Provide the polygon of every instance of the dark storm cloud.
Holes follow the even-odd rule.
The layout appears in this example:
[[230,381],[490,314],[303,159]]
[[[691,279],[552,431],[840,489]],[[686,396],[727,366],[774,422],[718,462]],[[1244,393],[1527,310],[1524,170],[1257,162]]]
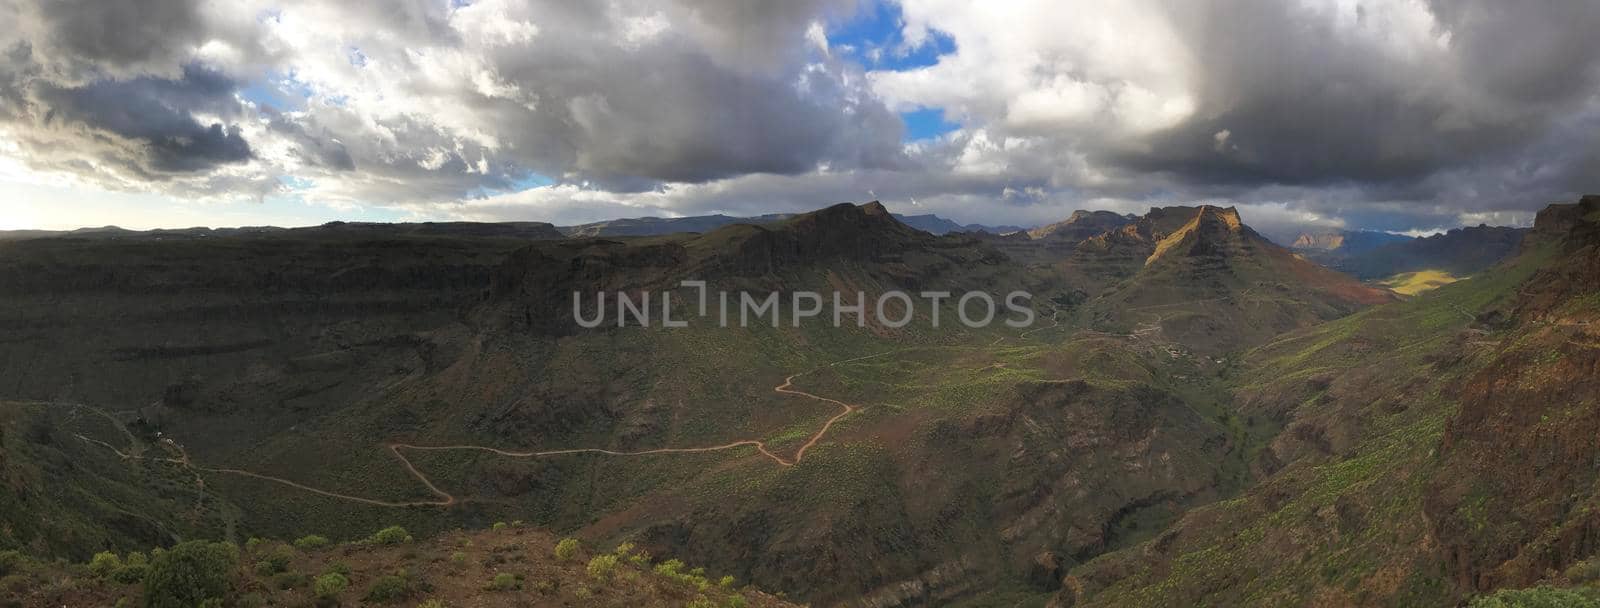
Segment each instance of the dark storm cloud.
[[[1600,48],[1589,39],[1600,24],[1600,3],[1434,2],[1441,40],[1436,59],[1422,63],[1407,63],[1362,34],[1364,10],[1348,28],[1302,6],[1266,0],[1231,0],[1178,6],[1174,10],[1183,35],[1199,61],[1200,106],[1192,119],[1152,138],[1151,145],[1139,151],[1110,153],[1112,162],[1143,171],[1172,171],[1192,181],[1248,185],[1266,183],[1307,184],[1416,180],[1527,144],[1549,134],[1550,124],[1594,92],[1594,67]],[[1434,52],[1427,44],[1414,53]]]
[[37,59],[55,75],[68,78],[107,73],[121,75],[153,71],[168,71],[184,62],[196,46],[208,36],[195,0],[22,0],[15,10],[16,20],[12,25],[32,47]]
[[232,96],[235,86],[226,76],[201,68],[189,67],[178,80],[153,77],[99,81],[80,86],[59,86],[43,79],[6,87],[15,112],[7,116],[27,128],[20,138],[42,157],[68,160],[66,166],[79,166],[70,156],[77,153],[120,168],[124,173],[144,179],[160,180],[169,174],[207,171],[218,166],[250,160],[253,153],[237,127],[215,122],[202,123],[194,113],[205,113],[226,118],[238,117],[240,108]]

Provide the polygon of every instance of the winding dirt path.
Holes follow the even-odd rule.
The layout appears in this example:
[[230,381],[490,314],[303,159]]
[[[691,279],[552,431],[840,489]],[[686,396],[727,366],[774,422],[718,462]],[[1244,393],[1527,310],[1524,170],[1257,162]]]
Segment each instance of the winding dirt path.
[[[480,445],[419,445],[396,442],[383,444],[410,475],[437,498],[432,500],[389,501],[341,493],[306,485],[292,480],[242,469],[202,466],[194,463],[182,446],[169,439],[161,440],[179,452],[180,458],[147,457],[138,452],[138,442],[130,436],[130,452],[124,452],[106,442],[77,434],[82,440],[106,447],[123,459],[135,459],[176,464],[193,471],[235,475],[273,483],[331,498],[386,508],[447,507],[465,501],[440,488],[405,455],[404,451],[481,451],[509,458],[534,458],[578,454],[597,454],[622,457],[632,457],[652,455],[706,453],[749,447],[755,448],[758,453],[783,467],[793,467],[800,463],[808,451],[822,440],[836,423],[862,408],[858,405],[800,390],[794,387],[795,379],[823,368],[819,368],[787,376],[782,383],[772,388],[777,393],[807,398],[838,406],[841,410],[831,417],[795,451],[792,458],[786,458],[776,453],[760,439],[747,439],[714,446],[679,448],[661,448],[637,451],[620,451],[598,448],[578,448],[521,452]],[[910,349],[897,349],[829,363],[827,368],[885,356]],[[1023,339],[1035,332],[1060,326],[1058,309],[1051,315],[1052,325],[1023,332],[1018,338]]]
[[[129,434],[131,449],[125,452],[106,442],[77,434],[79,439],[106,447],[121,458],[178,464],[190,470],[241,476],[274,483],[327,497],[386,508],[449,507],[464,501],[441,489],[406,457],[403,451],[482,451],[509,458],[531,458],[579,454],[597,454],[624,457],[670,454],[704,453],[749,447],[783,467],[791,467],[800,463],[807,451],[821,441],[837,422],[859,410],[860,406],[796,389],[793,384],[796,378],[818,370],[814,370],[788,375],[782,383],[772,389],[777,393],[803,397],[839,406],[842,410],[830,418],[789,458],[778,455],[759,439],[748,439],[715,446],[680,448],[661,448],[637,451],[619,451],[597,448],[579,448],[521,452],[470,444],[433,446],[402,443],[383,444],[413,478],[438,499],[409,501],[386,501],[321,489],[283,478],[241,469],[200,466],[194,463],[182,446],[171,440],[161,441],[177,450],[181,457],[148,457],[136,452],[138,442]],[[884,356],[905,350],[901,349],[829,363],[826,368]]]

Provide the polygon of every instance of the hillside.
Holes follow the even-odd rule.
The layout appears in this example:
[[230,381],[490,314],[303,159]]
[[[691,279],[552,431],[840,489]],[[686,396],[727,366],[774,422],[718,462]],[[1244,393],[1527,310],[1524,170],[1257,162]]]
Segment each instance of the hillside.
[[[54,469],[153,494],[121,500],[123,515],[186,538],[294,537],[312,529],[344,541],[354,532],[402,524],[420,539],[515,519],[601,547],[627,542],[820,605],[856,603],[882,607],[981,601],[1034,606],[1048,600],[1068,570],[1151,538],[1190,509],[1239,495],[1253,482],[1258,444],[1273,425],[1230,409],[1236,352],[1272,340],[1274,328],[1306,326],[1369,305],[1364,287],[1262,241],[1232,210],[1209,207],[1160,208],[1065,249],[1052,237],[928,234],[872,204],[842,204],[764,224],[732,224],[703,233],[644,237],[525,240],[492,236],[387,234],[378,227],[191,239],[40,239],[2,243],[0,323],[18,330],[0,344],[6,393],[58,408],[81,402],[109,415],[100,426],[65,426],[54,449],[83,469]],[[864,321],[793,323],[786,305],[780,322],[716,323],[716,293],[808,291],[864,296]],[[891,327],[876,318],[878,297],[891,291],[1032,292],[1031,327],[961,325],[954,302],[914,307],[909,324]],[[608,323],[585,329],[573,318],[573,295],[599,292],[670,294],[687,327]],[[164,541],[136,528],[104,527],[110,533],[67,535],[28,551],[80,560],[100,549],[124,551]],[[112,515],[59,499],[16,507],[65,510],[72,524],[37,530],[89,528]],[[692,314],[700,294],[682,280],[705,280],[712,313]],[[45,460],[50,451],[27,446],[28,460]],[[173,508],[187,498],[206,508]]]
[[0,589],[0,603],[27,608],[53,608],[61,606],[175,605],[212,599],[228,606],[394,605],[498,607],[596,605],[655,607],[682,606],[775,608],[794,605],[700,568],[624,546],[589,549],[571,540],[565,548],[555,537],[522,526],[497,523],[495,529],[472,532],[454,531],[415,541],[402,528],[387,528],[355,542],[333,543],[313,533],[282,542],[252,538],[242,549],[238,545],[197,541],[167,549],[101,553],[92,562],[73,564],[41,562],[11,553],[0,553],[0,573],[9,583]]
[[1483,226],[1453,229],[1445,233],[1382,245],[1363,252],[1326,261],[1331,267],[1354,275],[1364,280],[1387,278],[1402,273],[1429,270],[1442,271],[1458,277],[1470,276],[1503,260],[1515,253],[1527,229]]
[[1235,209],[1206,206],[1195,208],[1168,208],[1152,214],[1120,230],[1087,241],[1074,252],[1074,260],[1097,265],[1110,281],[1105,292],[1084,307],[1097,322],[1161,331],[1192,350],[1215,355],[1260,342],[1283,332],[1317,323],[1392,299],[1385,292],[1361,285],[1345,275],[1317,266],[1266,240],[1242,223]]
[[1260,480],[1240,497],[1191,511],[1153,541],[1104,556],[1071,572],[1056,606],[1186,605],[1448,605],[1498,589],[1582,583],[1596,578],[1589,570],[1597,552],[1593,461],[1600,389],[1591,382],[1596,363],[1592,331],[1600,311],[1594,307],[1596,251],[1600,251],[1599,199],[1584,199],[1589,213],[1561,213],[1571,228],[1559,237],[1530,247],[1491,273],[1442,287],[1416,300],[1375,308],[1283,337],[1250,352],[1235,373],[1230,410],[1265,425],[1252,466]]

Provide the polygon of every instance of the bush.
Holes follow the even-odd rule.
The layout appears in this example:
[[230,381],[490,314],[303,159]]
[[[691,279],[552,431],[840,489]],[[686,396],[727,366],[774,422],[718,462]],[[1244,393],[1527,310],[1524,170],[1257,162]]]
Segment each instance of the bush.
[[95,576],[99,578],[108,578],[123,566],[119,557],[114,552],[99,552],[93,556],[89,564],[89,571]]
[[148,574],[149,569],[148,564],[142,561],[135,563],[130,559],[120,568],[111,575],[112,580],[118,583],[128,585],[135,584],[143,581]]
[[325,537],[318,535],[307,535],[295,540],[293,544],[297,548],[303,550],[313,550],[323,548],[329,545],[331,541]]
[[364,599],[369,602],[387,603],[406,599],[411,594],[410,585],[405,578],[395,575],[384,575],[375,580],[369,589]]
[[518,576],[508,573],[498,573],[491,581],[488,586],[488,590],[495,591],[511,591],[521,589],[521,582]]
[[509,526],[504,522],[496,522],[492,525],[491,529],[497,531],[506,529]]
[[227,594],[230,584],[230,573],[237,563],[237,548],[226,544],[201,541],[189,541],[177,545],[170,550],[155,554],[149,565],[144,585],[147,608],[192,608],[212,600],[218,600]]
[[413,541],[412,537],[403,527],[397,526],[392,526],[383,529],[373,534],[369,539],[370,542],[381,545],[391,545],[404,543]]
[[1578,584],[1584,584],[1594,582],[1600,582],[1600,557],[1596,557],[1569,567],[1565,572],[1566,578],[1573,583]]
[[264,540],[260,538],[256,537],[251,537],[246,540],[245,547],[248,549],[253,549],[264,542]]
[[6,576],[14,573],[25,572],[28,568],[29,560],[19,552],[14,550],[9,550],[5,551],[0,551],[0,577]]
[[280,590],[288,590],[298,588],[306,585],[309,579],[307,575],[296,572],[285,572],[277,574],[273,578],[273,585]]
[[618,561],[616,554],[604,554],[596,556],[589,561],[587,568],[588,574],[593,578],[603,581],[608,580],[615,571]]
[[279,545],[264,554],[255,564],[255,572],[261,576],[269,576],[286,571],[295,557],[294,551],[287,546]]
[[735,582],[735,578],[730,575],[726,575],[721,578],[718,583],[719,587],[726,589],[732,588]]
[[1547,587],[1540,587],[1531,589],[1501,590],[1491,595],[1478,597],[1469,604],[1469,608],[1600,608],[1600,599],[1570,590]]
[[417,608],[446,608],[445,604],[442,600],[434,599],[430,599],[419,604]]
[[462,552],[454,552],[450,558],[452,563],[459,564],[464,564],[468,557],[466,553]]
[[349,582],[347,577],[338,573],[326,573],[316,578],[313,587],[313,591],[318,598],[327,599],[335,599],[348,588]]
[[575,558],[579,549],[579,541],[573,538],[564,538],[555,546],[554,555],[559,559],[563,561],[570,561]]
[[324,569],[324,573],[337,573],[348,577],[351,573],[351,568],[344,561],[336,561],[331,563]]
[[747,608],[748,603],[745,597],[741,595],[732,595],[726,600],[726,608]]

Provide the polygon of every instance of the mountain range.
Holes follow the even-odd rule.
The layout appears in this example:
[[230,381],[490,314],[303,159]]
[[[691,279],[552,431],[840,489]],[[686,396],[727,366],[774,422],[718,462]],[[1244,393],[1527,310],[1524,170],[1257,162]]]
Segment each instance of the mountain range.
[[[1600,196],[1549,208],[1530,231],[1472,231],[1372,247],[1399,269],[1424,264],[1470,277],[1409,298],[1320,265],[1261,236],[1227,206],[1162,207],[1139,216],[1087,211],[1034,231],[926,230],[872,202],[752,221],[685,218],[560,229],[544,224],[332,224],[316,228],[74,235],[0,242],[0,463],[9,491],[0,495],[0,550],[78,561],[202,538],[234,543],[321,535],[360,552],[372,531],[400,525],[424,544],[508,521],[570,537],[599,553],[644,554],[636,581],[678,581],[671,558],[816,606],[1448,605],[1522,586],[1580,586],[1600,550],[1595,487],[1600,388],[1593,383]],[[688,314],[686,326],[578,323],[574,298],[669,296],[687,311],[705,294],[837,294],[862,308],[850,322],[718,322],[715,314]],[[907,309],[886,293],[1031,293],[1032,325],[966,325],[956,299]],[[637,587],[569,569],[553,575],[559,591],[647,601]],[[310,584],[273,589],[241,574],[229,587],[278,604],[307,599]],[[440,580],[451,566],[400,552],[382,563]],[[472,577],[554,571],[483,556]],[[25,605],[59,604],[59,591],[0,588],[0,596]],[[148,579],[123,588],[87,581],[73,588],[96,597],[151,592]],[[357,568],[351,583],[376,586],[380,572]],[[683,603],[712,590],[690,584],[671,599]]]

